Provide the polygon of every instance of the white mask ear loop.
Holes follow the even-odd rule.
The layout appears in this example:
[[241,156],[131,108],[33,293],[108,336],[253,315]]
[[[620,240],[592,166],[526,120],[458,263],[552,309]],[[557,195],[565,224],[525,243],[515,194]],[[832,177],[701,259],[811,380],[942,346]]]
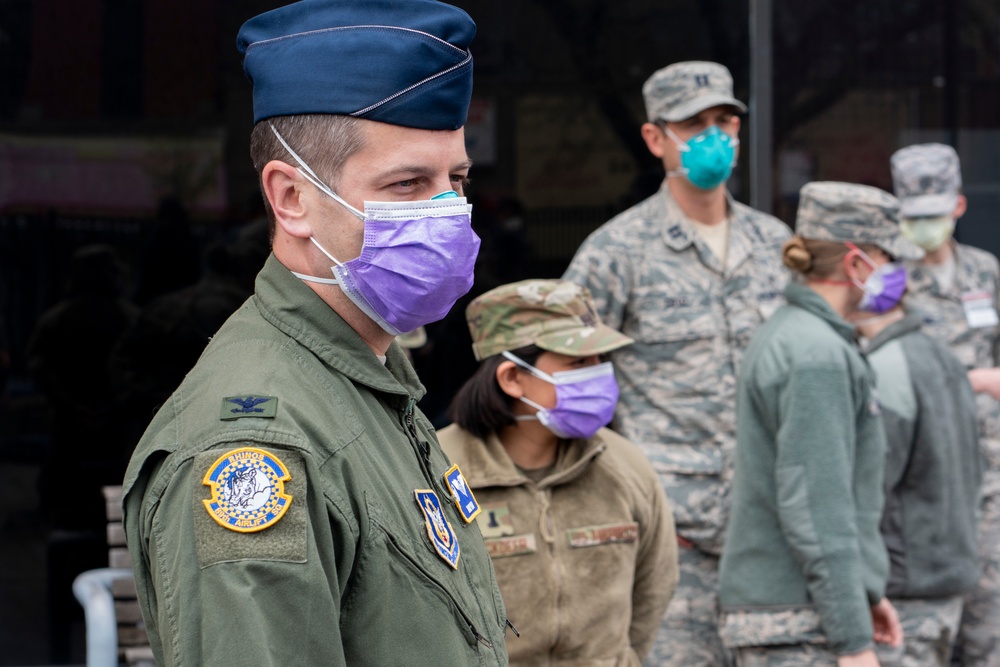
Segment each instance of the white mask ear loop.
[[[308,275],[293,271],[291,273],[303,281],[335,285],[341,285],[340,279],[322,278]],[[325,249],[318,243],[314,237],[310,237],[310,241],[326,256],[339,267],[344,266],[341,262],[335,258]]]
[[[328,187],[288,144],[273,125],[269,122],[269,127],[281,144],[299,165],[298,172],[316,187],[342,205],[362,220],[365,218],[364,214],[353,207]],[[340,285],[341,281],[337,279],[321,278],[292,271],[293,275],[304,281],[326,284]],[[339,267],[344,265],[334,257],[324,248],[319,243],[312,235],[309,240],[327,257]]]
[[[678,150],[683,153],[691,150],[690,146],[685,142],[681,141],[679,137],[667,126],[663,125],[665,133],[675,144]],[[682,167],[676,170],[671,170],[667,172],[667,177],[686,176],[689,172],[688,168]]]
[[666,135],[671,138],[674,142],[679,151],[684,152],[689,152],[691,149],[687,142],[682,141],[670,128],[664,125],[664,130]]
[[298,171],[316,187],[352,212],[356,216],[362,220],[365,220],[365,214],[349,204],[325,184],[288,144],[272,124],[268,122],[269,127],[282,145],[299,165]]
[[[502,351],[502,356],[510,361],[523,368],[531,374],[545,381],[555,384],[552,377],[545,373],[536,369],[508,351]],[[534,408],[540,412],[548,409],[526,397],[522,396],[517,399]],[[537,413],[530,415],[523,415],[515,416],[515,421],[534,420],[538,419]]]
[[526,397],[522,396],[517,399],[534,408],[539,412],[529,415],[517,415],[514,417],[515,421],[520,421],[539,420],[538,413],[547,409]]
[[559,383],[550,375],[542,371],[541,371],[522,360],[508,351],[502,351],[502,356],[523,368],[531,374],[551,384],[555,385]]

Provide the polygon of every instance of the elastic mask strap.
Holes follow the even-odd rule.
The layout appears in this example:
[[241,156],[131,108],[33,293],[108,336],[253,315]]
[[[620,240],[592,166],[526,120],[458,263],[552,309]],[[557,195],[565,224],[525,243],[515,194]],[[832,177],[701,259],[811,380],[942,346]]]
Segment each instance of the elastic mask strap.
[[304,281],[324,284],[339,285],[342,283],[337,279],[320,278],[292,271],[292,275]]
[[860,248],[852,242],[845,242],[845,245],[863,259],[873,271],[878,272],[880,267]]
[[[341,285],[340,279],[321,278],[292,271],[293,275],[304,281],[324,284]],[[326,256],[340,268],[344,265],[329,253],[326,249],[322,247],[314,237],[310,237],[310,241]]]
[[[540,412],[548,409],[531,400],[523,396],[518,398],[519,400]],[[537,420],[538,418],[537,413],[532,415],[525,415],[515,416],[515,420],[521,421],[526,420]]]
[[[502,356],[528,371],[531,374],[545,381],[555,384],[554,378],[543,372],[536,369],[508,351],[503,351]],[[518,400],[536,409],[538,412],[547,411],[548,409],[522,395]],[[514,416],[516,421],[539,420],[538,413],[535,414]]]
[[663,127],[666,135],[673,140],[677,148],[682,152],[689,152],[691,149],[687,142],[683,141],[668,127],[665,124]]
[[[683,153],[691,150],[690,146],[688,146],[686,142],[681,141],[679,137],[668,127],[665,124],[662,126],[665,133],[675,144],[678,150]],[[690,172],[687,168],[682,166],[679,169],[667,171],[667,178],[673,177],[686,176]]]
[[531,374],[549,383],[554,385],[558,384],[554,377],[546,373],[541,371],[522,360],[508,351],[503,351],[502,356],[523,368]]
[[[867,264],[873,273],[879,273],[880,269],[866,253],[852,242],[844,242],[847,247]],[[857,278],[851,278],[851,282],[858,288],[867,293],[868,291],[865,287],[864,281],[861,281]]]
[[345,207],[361,220],[365,219],[365,214],[349,204],[324,183],[315,173],[288,144],[272,124],[268,122],[269,127],[282,145],[299,165],[298,171],[317,188]]

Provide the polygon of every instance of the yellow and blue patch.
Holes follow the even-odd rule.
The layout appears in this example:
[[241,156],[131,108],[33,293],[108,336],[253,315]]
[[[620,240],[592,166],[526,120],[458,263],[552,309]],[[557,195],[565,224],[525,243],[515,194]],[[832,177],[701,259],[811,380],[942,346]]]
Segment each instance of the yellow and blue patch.
[[203,478],[203,484],[211,487],[211,498],[203,502],[210,516],[220,525],[230,530],[246,533],[261,531],[277,523],[286,512],[293,498],[284,492],[284,483],[291,478],[283,462],[272,453],[254,447],[244,447],[229,451],[214,462]]
[[458,465],[454,464],[444,475],[444,480],[446,485],[452,492],[456,506],[465,523],[470,523],[481,513],[481,508]]
[[431,490],[415,490],[415,499],[424,516],[427,532],[433,547],[440,557],[453,568],[457,569],[460,556],[460,548],[456,535],[445,517],[441,504],[436,494]]

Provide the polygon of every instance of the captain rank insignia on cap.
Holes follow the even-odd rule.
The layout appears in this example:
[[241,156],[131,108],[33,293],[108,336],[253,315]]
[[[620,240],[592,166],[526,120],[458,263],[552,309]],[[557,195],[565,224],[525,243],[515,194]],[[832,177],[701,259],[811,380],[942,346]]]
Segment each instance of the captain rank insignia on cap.
[[456,535],[444,515],[441,504],[436,494],[431,490],[414,490],[416,501],[424,516],[428,535],[432,544],[439,556],[453,568],[457,569],[460,556],[460,548]]
[[203,500],[206,509],[211,517],[220,525],[230,530],[246,533],[261,531],[277,523],[286,512],[293,497],[284,493],[284,483],[291,478],[285,465],[275,454],[256,448],[244,447],[229,451],[214,462],[204,476],[203,484],[211,487],[211,499]]
[[452,492],[456,506],[466,524],[470,523],[480,514],[481,509],[459,466],[455,464],[444,475],[445,484]]

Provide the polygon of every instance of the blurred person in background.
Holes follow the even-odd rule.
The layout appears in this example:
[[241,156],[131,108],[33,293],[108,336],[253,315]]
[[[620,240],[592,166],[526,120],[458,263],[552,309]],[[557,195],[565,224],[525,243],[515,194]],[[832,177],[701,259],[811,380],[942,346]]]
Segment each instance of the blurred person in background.
[[738,156],[738,136],[745,105],[734,97],[732,78],[726,67],[713,62],[677,62],[654,73],[642,86],[648,121],[640,129],[648,150],[662,161],[666,176],[659,192],[607,222],[584,241],[563,277],[590,288],[602,321],[636,341],[610,354],[622,388],[613,428],[645,450],[673,506],[680,547],[680,581],[647,664],[659,667],[717,667],[730,661],[718,633],[718,567],[729,509],[735,430],[735,386],[745,348],[757,327],[780,305],[787,274],[779,259],[780,245],[791,234],[784,222],[735,201],[725,187]]
[[919,258],[923,251],[898,234],[898,200],[875,187],[835,182],[813,182],[801,188],[795,236],[783,246],[783,262],[801,276],[785,288],[786,304],[759,329],[748,349],[737,389],[737,443],[732,514],[721,564],[721,632],[739,667],[792,666],[877,667],[875,641],[898,647],[904,639],[896,612],[885,596],[889,560],[880,531],[884,497],[885,438],[872,371],[858,347],[850,318],[861,313],[883,313],[897,304],[905,289],[905,272],[894,260]]
[[975,397],[963,366],[944,344],[922,333],[920,316],[905,311],[902,303],[883,313],[860,313],[852,317],[874,373],[887,444],[885,475],[885,506],[880,528],[889,554],[890,570],[885,594],[898,612],[904,635],[903,647],[876,646],[882,664],[909,667],[948,667],[958,630],[964,596],[978,581],[977,537],[982,468],[979,452]]
[[948,346],[966,369],[977,397],[980,449],[984,461],[979,550],[981,576],[975,588],[966,597],[956,649],[964,667],[1000,667],[1000,399],[1000,317],[1000,265],[992,253],[955,241],[953,234],[957,221],[965,212],[968,204],[963,194],[959,156],[951,146],[933,143],[908,146],[895,152],[890,160],[895,192],[901,201],[901,232],[927,251],[923,259],[906,264],[910,274],[908,304],[922,319],[924,332]]

